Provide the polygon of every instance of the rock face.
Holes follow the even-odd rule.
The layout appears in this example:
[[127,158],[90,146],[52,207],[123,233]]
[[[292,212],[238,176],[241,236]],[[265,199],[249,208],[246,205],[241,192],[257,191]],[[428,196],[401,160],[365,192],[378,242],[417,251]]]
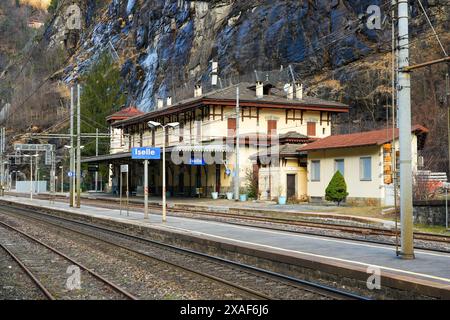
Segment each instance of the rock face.
[[[390,1],[372,0],[303,0],[293,1],[271,0],[222,0],[200,1],[170,0],[107,0],[106,8],[90,0],[85,0],[81,2],[85,15],[85,28],[81,36],[82,42],[74,64],[66,69],[66,82],[86,71],[102,51],[109,51],[120,64],[130,102],[146,112],[154,107],[156,96],[173,96],[176,100],[192,93],[194,84],[200,81],[207,86],[210,80],[211,61],[218,61],[221,86],[240,79],[254,81],[255,70],[283,70],[290,77],[287,66],[291,64],[294,75],[303,81],[324,70],[334,70],[365,57],[388,50],[390,46]],[[336,88],[324,90],[316,87],[310,87],[311,92],[328,98],[347,99]],[[371,21],[373,6],[377,6],[381,13],[381,30],[372,30],[366,20]],[[336,74],[340,83],[350,79],[346,72]],[[432,6],[440,6],[439,1],[432,1]],[[413,7],[412,14],[418,16],[417,8]],[[430,4],[424,0],[427,9]]]
[[[131,99],[141,110],[149,110],[154,106],[155,96],[178,95],[174,91],[182,86],[192,86],[197,81],[208,82],[212,59],[219,63],[219,75],[223,81],[238,76],[242,78],[253,76],[255,70],[276,70],[291,64],[296,72],[309,73],[326,68],[336,68],[378,50],[380,40],[390,33],[370,30],[358,20],[358,15],[365,14],[369,5],[379,5],[383,11],[383,6],[379,0],[363,1],[286,1],[264,0],[255,1],[233,0],[198,1],[170,0],[123,1],[111,0],[104,14],[92,19],[94,11],[101,9],[85,0],[84,7],[87,27],[82,37],[82,48],[79,52],[76,61],[77,66],[67,69],[75,71],[67,74],[67,81],[86,69],[104,49],[112,52],[122,66],[122,74],[127,81],[127,89]],[[92,33],[87,32],[92,27]]]

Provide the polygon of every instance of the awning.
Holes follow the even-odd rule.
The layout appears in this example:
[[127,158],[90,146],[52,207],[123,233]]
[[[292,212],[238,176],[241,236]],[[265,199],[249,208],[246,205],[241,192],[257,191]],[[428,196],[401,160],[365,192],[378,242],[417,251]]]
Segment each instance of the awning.
[[131,159],[131,155],[130,151],[125,153],[118,153],[114,154],[102,155],[99,156],[82,158],[81,163],[92,163],[107,162],[113,160],[122,160]]

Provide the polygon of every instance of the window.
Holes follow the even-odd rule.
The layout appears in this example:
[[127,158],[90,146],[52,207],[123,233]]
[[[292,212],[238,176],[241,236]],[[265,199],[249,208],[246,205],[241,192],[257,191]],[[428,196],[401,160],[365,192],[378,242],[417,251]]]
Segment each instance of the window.
[[371,181],[372,179],[372,161],[371,157],[361,157],[360,160],[360,180],[363,181]]
[[179,142],[183,142],[184,140],[184,123],[180,123],[179,130]]
[[340,172],[344,177],[344,159],[336,159],[335,162],[335,172],[340,171]]
[[278,134],[277,133],[277,120],[267,120],[267,127],[268,131],[267,132],[269,136]]
[[316,135],[316,123],[314,122],[307,122],[307,135],[311,137],[315,137]]
[[314,160],[312,161],[311,162],[311,181],[320,181],[320,160]]
[[166,126],[163,130],[165,138],[165,144],[168,145],[169,145],[169,128],[167,127]]
[[236,127],[236,118],[228,118],[227,120],[228,122],[227,126],[228,132],[228,136],[233,137],[235,135]]
[[196,121],[196,142],[199,143],[202,141],[202,123],[201,119],[200,119]]

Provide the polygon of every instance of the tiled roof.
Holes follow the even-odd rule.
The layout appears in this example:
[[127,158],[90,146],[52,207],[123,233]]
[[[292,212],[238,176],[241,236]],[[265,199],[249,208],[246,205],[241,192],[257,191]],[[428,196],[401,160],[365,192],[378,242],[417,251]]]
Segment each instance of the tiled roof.
[[323,109],[336,110],[336,112],[347,112],[349,107],[348,105],[342,103],[304,96],[303,100],[292,99],[288,99],[285,93],[282,89],[272,88],[269,94],[265,94],[262,98],[258,98],[254,89],[255,85],[247,82],[244,82],[237,85],[234,85],[206,93],[199,97],[194,97],[180,101],[169,107],[153,110],[147,113],[120,122],[115,125],[126,125],[150,120],[160,116],[178,112],[185,109],[194,108],[202,104],[207,104],[212,101],[221,101],[235,104],[236,98],[236,88],[239,87],[239,97],[241,105],[250,104],[255,105],[272,107],[276,106],[303,109],[313,108],[319,110]]
[[309,137],[298,132],[294,131],[290,131],[286,133],[284,133],[279,135],[279,140],[301,140],[310,139]]
[[304,96],[303,100],[292,99],[288,99],[283,89],[272,88],[270,95],[265,95],[261,98],[256,97],[255,85],[250,83],[246,82],[208,93],[203,96],[205,98],[223,100],[236,100],[236,87],[239,86],[239,91],[240,99],[242,102],[247,101],[273,102],[283,104],[293,104],[309,106],[313,105],[320,106],[334,107],[343,108],[341,107],[347,108],[348,106],[339,102],[329,101],[311,97]]
[[135,107],[131,106],[130,107],[124,108],[110,115],[106,118],[107,121],[116,120],[122,120],[137,116],[144,114],[145,113],[141,111]]
[[268,151],[269,151],[269,155],[274,155],[278,154],[280,158],[289,157],[297,157],[304,154],[303,152],[299,152],[298,149],[305,145],[303,144],[284,144],[277,146],[273,146],[265,150],[259,152],[251,156],[250,157],[251,160],[255,160],[258,157],[262,157],[267,156]]
[[[355,147],[375,145],[381,145],[392,140],[392,128],[386,128],[384,129],[358,133],[339,135],[333,135],[309,144],[298,149],[298,151],[309,151],[316,150],[340,148]],[[414,125],[411,131],[417,134],[423,133],[427,133],[428,129],[420,125]],[[395,137],[397,139],[400,131],[396,128]]]

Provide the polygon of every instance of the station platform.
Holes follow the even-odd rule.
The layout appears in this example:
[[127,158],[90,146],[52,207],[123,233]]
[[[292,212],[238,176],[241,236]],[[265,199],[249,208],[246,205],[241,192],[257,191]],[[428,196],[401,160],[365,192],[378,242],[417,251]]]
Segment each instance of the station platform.
[[[395,228],[395,223],[393,220],[338,212],[334,212],[337,208],[345,210],[345,208],[332,205],[317,205],[306,203],[279,205],[275,202],[271,201],[248,201],[244,202],[222,199],[198,198],[167,198],[167,206],[174,209],[189,210],[198,209],[198,210],[219,212],[224,213],[232,213],[295,219],[322,219],[338,223],[374,226],[389,229]],[[93,200],[110,201],[119,202],[120,198],[111,194],[99,192],[86,192],[81,194],[82,198]],[[133,204],[144,204],[144,198],[139,196],[134,196],[129,198],[129,202]],[[155,205],[162,206],[162,202],[160,197],[153,197],[149,196],[149,205]],[[28,197],[22,193],[9,192],[7,194]],[[57,193],[58,196],[69,197],[69,193]],[[48,192],[39,194],[50,196]]]
[[169,234],[173,238],[187,239],[186,242],[197,242],[196,249],[205,244],[211,251],[211,246],[216,246],[221,249],[226,249],[236,254],[246,254],[270,261],[296,265],[298,267],[314,269],[323,272],[334,272],[348,278],[354,277],[363,280],[370,276],[369,269],[378,268],[381,272],[381,286],[387,285],[405,290],[415,290],[427,295],[441,298],[450,299],[450,254],[423,250],[416,250],[414,260],[404,260],[396,257],[395,250],[392,246],[293,233],[241,226],[219,222],[206,221],[181,217],[175,217],[168,215],[166,224],[162,222],[158,211],[152,210],[149,219],[145,220],[141,212],[130,211],[128,217],[126,211],[122,211],[82,205],[79,209],[70,207],[65,203],[56,202],[51,203],[47,200],[33,200],[11,196],[4,196],[0,200],[12,203],[79,215],[131,225]]

